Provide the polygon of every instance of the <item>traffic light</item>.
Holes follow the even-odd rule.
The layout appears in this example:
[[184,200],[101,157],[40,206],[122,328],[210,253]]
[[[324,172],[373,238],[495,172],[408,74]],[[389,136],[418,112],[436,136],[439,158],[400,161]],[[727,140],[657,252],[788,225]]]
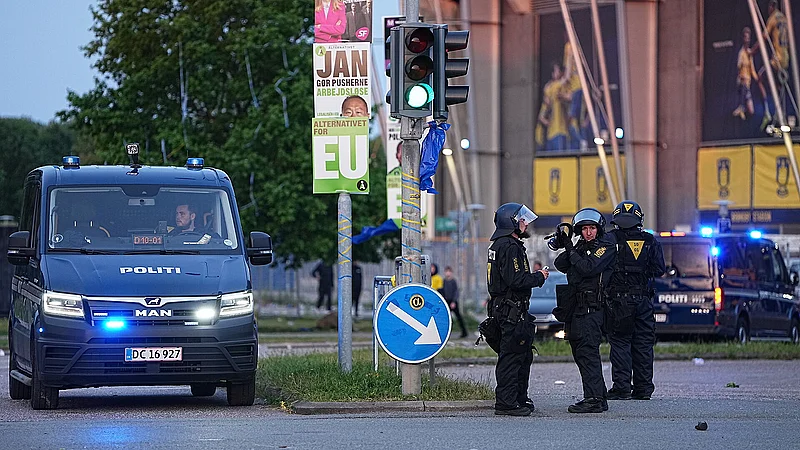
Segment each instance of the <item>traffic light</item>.
[[405,117],[418,118],[424,118],[431,115],[434,96],[432,77],[434,69],[433,55],[434,31],[434,25],[417,23],[401,25],[392,29],[390,35],[390,65],[387,71],[390,77],[390,88],[386,99],[391,105],[391,116],[395,118]]
[[448,120],[448,106],[466,102],[468,98],[469,87],[465,85],[448,86],[448,79],[467,75],[469,63],[469,58],[448,59],[448,52],[467,48],[469,36],[469,31],[448,31],[448,25],[439,25],[433,30],[434,36],[434,42],[433,59],[434,63],[433,76],[433,88],[434,92],[433,109],[433,118],[439,120]]

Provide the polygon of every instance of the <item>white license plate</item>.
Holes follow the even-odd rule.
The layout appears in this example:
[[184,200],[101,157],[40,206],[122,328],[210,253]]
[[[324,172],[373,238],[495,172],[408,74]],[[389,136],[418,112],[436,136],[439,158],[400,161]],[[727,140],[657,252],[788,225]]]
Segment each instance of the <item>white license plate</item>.
[[125,361],[128,362],[151,361],[182,361],[182,347],[145,347],[143,348],[125,348]]
[[667,319],[667,315],[665,314],[655,314],[655,322],[660,323],[665,323]]

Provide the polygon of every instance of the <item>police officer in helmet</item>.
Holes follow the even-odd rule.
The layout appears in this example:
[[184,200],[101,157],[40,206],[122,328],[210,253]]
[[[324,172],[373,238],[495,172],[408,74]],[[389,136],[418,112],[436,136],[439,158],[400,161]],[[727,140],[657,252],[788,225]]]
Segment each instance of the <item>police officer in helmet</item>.
[[529,416],[535,407],[528,397],[528,384],[533,357],[532,342],[535,333],[534,318],[528,314],[530,296],[532,288],[542,286],[550,273],[545,269],[531,273],[525,247],[521,239],[529,237],[528,227],[538,216],[524,205],[517,203],[506,203],[497,209],[494,218],[496,229],[490,239],[492,243],[488,250],[488,261],[487,282],[489,295],[488,314],[498,321],[500,332],[498,358],[496,368],[496,395],[495,414],[502,415]]
[[640,206],[635,201],[623,200],[613,211],[612,223],[616,228],[608,233],[616,245],[617,255],[608,289],[607,327],[611,361],[613,386],[607,393],[608,400],[626,400],[630,399],[649,400],[654,390],[653,377],[653,366],[655,338],[655,324],[651,280],[665,273],[665,264],[661,245],[651,234],[643,230],[644,214]]
[[573,245],[572,238],[562,231],[557,231],[559,241],[555,246],[566,249],[554,260],[555,267],[567,275],[567,281],[570,288],[570,309],[565,320],[565,332],[582,379],[584,399],[568,407],[570,413],[601,413],[607,410],[606,391],[599,348],[601,342],[604,317],[603,302],[603,283],[608,283],[615,254],[615,247],[604,238],[606,220],[600,211],[593,208],[584,208],[576,213],[572,221],[574,235],[579,237],[577,243]]

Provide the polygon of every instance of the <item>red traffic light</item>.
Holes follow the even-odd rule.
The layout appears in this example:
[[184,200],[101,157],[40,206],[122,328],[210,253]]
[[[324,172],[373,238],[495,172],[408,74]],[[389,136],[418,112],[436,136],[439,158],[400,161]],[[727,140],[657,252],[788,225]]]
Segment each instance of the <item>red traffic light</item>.
[[420,53],[432,46],[434,38],[432,31],[428,28],[418,28],[405,36],[405,43],[408,50],[414,53]]

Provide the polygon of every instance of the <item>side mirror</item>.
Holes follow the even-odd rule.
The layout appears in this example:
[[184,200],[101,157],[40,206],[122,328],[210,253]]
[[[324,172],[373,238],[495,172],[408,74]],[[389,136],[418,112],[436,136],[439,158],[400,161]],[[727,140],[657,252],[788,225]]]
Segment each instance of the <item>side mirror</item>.
[[797,272],[792,271],[790,275],[790,279],[791,283],[793,286],[797,286],[800,281],[800,277]]
[[247,249],[247,255],[252,265],[265,265],[271,263],[273,258],[272,244],[271,237],[267,234],[262,232],[254,231],[250,233],[250,245]]
[[17,231],[8,236],[8,241],[7,260],[14,265],[24,265],[28,264],[29,260],[35,253],[35,249],[30,248],[30,231]]

